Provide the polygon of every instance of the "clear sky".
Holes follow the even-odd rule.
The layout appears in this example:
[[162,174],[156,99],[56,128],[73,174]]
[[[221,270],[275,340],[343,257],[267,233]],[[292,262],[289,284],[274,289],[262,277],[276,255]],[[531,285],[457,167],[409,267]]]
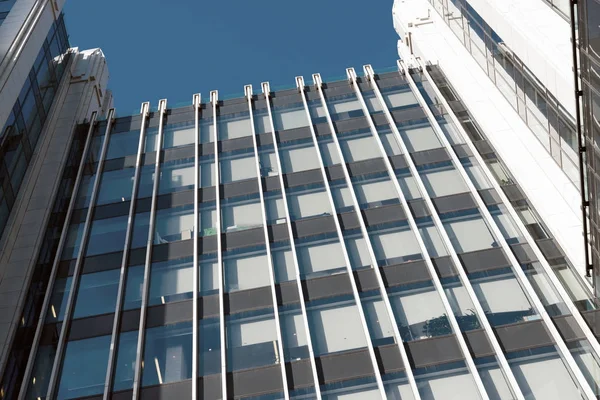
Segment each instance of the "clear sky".
[[207,98],[210,90],[218,89],[220,96],[242,93],[244,84],[252,84],[255,92],[260,91],[260,82],[269,81],[272,87],[294,85],[294,76],[303,75],[307,80],[317,71],[325,78],[345,75],[345,68],[352,66],[361,74],[363,64],[372,64],[374,68],[394,66],[397,57],[396,44],[397,38],[392,22],[392,0],[305,0],[301,1],[281,0],[104,0],[100,2],[68,0],[64,12],[71,45],[84,49],[101,47],[107,57],[110,74],[109,87],[113,90],[117,114],[124,115],[139,112],[141,102],[149,100],[154,107],[160,98],[167,98],[169,105],[191,101],[192,95],[199,92]]

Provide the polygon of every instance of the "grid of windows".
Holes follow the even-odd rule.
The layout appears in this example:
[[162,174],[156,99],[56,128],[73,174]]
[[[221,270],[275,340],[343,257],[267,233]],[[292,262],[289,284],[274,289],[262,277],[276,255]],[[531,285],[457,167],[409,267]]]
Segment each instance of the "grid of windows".
[[[576,187],[580,186],[577,152],[578,148],[575,124],[559,102],[543,85],[514,53],[466,0],[429,0],[436,10],[480,66],[520,116],[554,160],[563,170]],[[568,13],[568,0],[566,4]]]
[[67,61],[69,45],[62,14],[52,26],[28,75],[20,93],[4,126],[0,131],[0,234],[2,233],[16,199],[21,184],[54,98]]
[[478,133],[476,139],[444,104],[432,102],[443,82],[438,72],[400,71],[376,75],[368,68],[362,78],[349,71],[349,81],[323,82],[317,74],[308,86],[298,77],[298,89],[271,93],[266,83],[258,96],[246,86],[246,98],[220,101],[215,91],[208,102],[170,110],[162,100],[157,112],[138,116],[105,120],[89,126],[89,143],[63,238],[64,246],[55,255],[55,279],[46,290],[47,307],[39,324],[28,322],[39,333],[23,346],[27,365],[21,367],[22,387],[2,387],[4,393],[24,392],[31,398],[75,398],[101,395],[179,397],[270,399],[365,399],[382,398],[447,399],[450,393],[466,399],[495,395],[547,399],[598,392],[598,344],[585,320],[596,317],[596,303],[584,283],[578,279],[525,200],[502,197],[519,191],[492,151],[480,154],[487,141]]

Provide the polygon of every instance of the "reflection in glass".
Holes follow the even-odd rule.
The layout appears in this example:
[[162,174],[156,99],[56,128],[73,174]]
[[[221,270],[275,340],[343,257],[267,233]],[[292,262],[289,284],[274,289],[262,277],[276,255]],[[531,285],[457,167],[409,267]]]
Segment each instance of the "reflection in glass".
[[103,392],[110,345],[111,339],[110,335],[81,340],[68,342],[66,348],[62,367],[59,387],[58,392],[58,398],[65,399],[70,399],[99,394]]
[[111,270],[87,274],[82,275],[79,283],[73,318],[80,318],[114,312],[115,308],[120,272],[118,269]]
[[278,348],[275,321],[273,314],[273,309],[266,309],[260,311],[250,312],[232,315],[226,318],[226,333],[227,341],[228,371],[235,371],[245,369],[256,368],[279,363],[280,357],[278,353]]
[[147,386],[179,381],[192,378],[192,321],[187,321],[179,323],[156,327],[147,329],[144,352],[144,364],[142,378],[142,385]]
[[132,389],[135,371],[136,353],[138,338],[138,332],[136,329],[135,331],[123,332],[119,335],[117,355],[116,358],[114,378],[113,387],[113,391]]

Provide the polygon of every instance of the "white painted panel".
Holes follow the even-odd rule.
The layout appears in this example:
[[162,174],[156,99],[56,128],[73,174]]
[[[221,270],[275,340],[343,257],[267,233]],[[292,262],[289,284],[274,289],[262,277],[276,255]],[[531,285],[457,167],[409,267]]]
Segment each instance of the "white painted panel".
[[223,209],[223,225],[225,229],[229,231],[231,230],[262,226],[262,212],[260,203],[249,203],[251,204],[246,204],[230,206],[225,206]]
[[[314,342],[315,352],[319,355],[358,348],[366,347],[367,343],[364,334],[358,311],[355,305],[325,309],[309,310],[309,319],[314,330]],[[340,329],[343,325],[344,329]]]
[[420,254],[421,252],[414,234],[409,229],[404,231],[400,231],[388,233],[376,234],[372,235],[372,242],[374,250],[378,260],[395,258],[409,255]]
[[371,136],[348,140],[342,140],[340,144],[346,160],[346,162],[355,162],[370,159],[383,157],[373,137]]
[[437,197],[445,196],[469,191],[463,179],[458,171],[454,169],[450,169],[448,170],[441,170],[421,173],[421,177],[423,178],[423,182],[430,196]]
[[362,109],[361,105],[357,98],[349,101],[341,102],[330,104],[330,106],[332,110],[332,114],[340,113],[344,112],[348,112]]
[[365,311],[365,318],[367,319],[367,323],[370,328],[370,334],[372,335],[372,339],[379,339],[394,336],[393,326],[386,309],[385,305],[382,300],[368,301],[364,299],[362,303]]
[[431,226],[427,227],[420,227],[419,232],[424,242],[430,256],[431,257],[440,257],[448,255],[448,253],[443,242],[439,232],[435,226]]
[[306,274],[345,267],[346,264],[344,258],[341,246],[339,242],[332,242],[334,243],[329,243],[313,245],[298,247],[297,252],[298,260],[301,272]]
[[397,198],[397,193],[391,181],[389,180],[383,180],[383,181],[363,183],[359,183],[355,184],[356,193],[359,203],[363,204],[366,203],[372,203]]
[[277,339],[275,321],[274,319],[265,319],[267,320],[251,321],[232,321],[228,323],[228,331],[231,347],[238,347],[256,344],[276,341]]
[[221,170],[220,169],[221,179],[221,183],[227,183],[247,179],[256,178],[256,168],[253,154],[252,156],[233,159],[226,159],[220,160]]
[[280,111],[274,112],[273,116],[276,130],[284,130],[293,129],[301,127],[308,126],[308,122],[306,113],[304,109],[296,109],[298,110]]
[[347,251],[352,264],[352,268],[355,269],[366,266],[370,266],[371,262],[367,246],[366,240],[362,237],[346,239],[345,242]]
[[400,296],[392,296],[390,299],[396,312],[396,316],[398,323],[402,326],[409,326],[423,323],[431,319],[439,317],[446,314],[442,303],[438,294],[435,290],[425,292],[417,293]]
[[413,152],[427,150],[442,147],[440,142],[432,128],[429,125],[424,127],[403,129],[399,129],[403,139],[404,140],[409,151]]
[[[512,277],[504,279],[480,283],[474,282],[472,285],[477,294],[484,309],[487,312],[497,313],[501,312],[524,311],[529,310],[531,307],[528,300],[516,279]],[[510,296],[506,295],[510,292]]]
[[282,170],[286,173],[296,172],[319,168],[319,162],[316,150],[312,145],[308,147],[280,150],[280,156],[282,164]]
[[270,284],[267,255],[259,255],[228,260],[224,260],[227,286],[232,290],[243,290],[267,286]]
[[276,278],[278,283],[290,281],[295,279],[296,277],[293,254],[290,248],[285,250],[272,250],[272,259],[273,265],[275,272]]
[[322,191],[323,192],[316,192],[290,196],[289,203],[290,213],[295,219],[319,215],[326,213],[331,213],[329,202],[326,192]]
[[389,108],[401,107],[409,105],[418,103],[416,98],[413,93],[409,90],[405,91],[396,93],[387,94],[383,94],[386,103]]
[[458,253],[474,251],[483,249],[492,248],[495,243],[495,241],[491,233],[483,220],[478,218],[476,219],[448,222],[444,223],[444,225],[453,245]]
[[464,373],[459,375],[445,376],[445,377],[429,379],[423,382],[419,382],[419,390],[422,400],[479,400],[480,398],[477,388],[471,375],[467,373]]
[[528,388],[531,393],[530,397],[534,399],[555,400],[576,399],[580,398],[578,391],[564,365],[559,357],[536,361],[512,363],[511,367],[520,386]]

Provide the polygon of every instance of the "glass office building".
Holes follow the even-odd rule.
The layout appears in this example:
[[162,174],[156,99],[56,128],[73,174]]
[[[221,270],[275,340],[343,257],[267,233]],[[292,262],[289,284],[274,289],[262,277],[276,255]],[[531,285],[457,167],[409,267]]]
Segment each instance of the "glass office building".
[[[62,13],[57,20],[53,22],[30,70],[23,75],[27,76],[4,125],[0,130],[0,236],[2,235],[11,211],[14,207],[18,192],[43,129],[58,89],[70,55],[68,51],[69,44]],[[5,3],[0,1],[0,8]]]
[[599,344],[596,338],[597,303],[588,284],[581,280],[479,127],[438,68],[409,69],[400,67],[375,73],[368,65],[360,76],[348,68],[348,80],[330,82],[315,74],[309,82],[296,77],[296,88],[271,92],[267,82],[255,94],[249,85],[241,97],[222,101],[215,90],[207,99],[195,94],[190,105],[171,109],[164,99],[153,110],[144,102],[140,115],[100,120],[94,116],[77,130],[13,347],[0,388],[0,398],[39,399],[109,398],[296,399],[595,399],[600,393]]

